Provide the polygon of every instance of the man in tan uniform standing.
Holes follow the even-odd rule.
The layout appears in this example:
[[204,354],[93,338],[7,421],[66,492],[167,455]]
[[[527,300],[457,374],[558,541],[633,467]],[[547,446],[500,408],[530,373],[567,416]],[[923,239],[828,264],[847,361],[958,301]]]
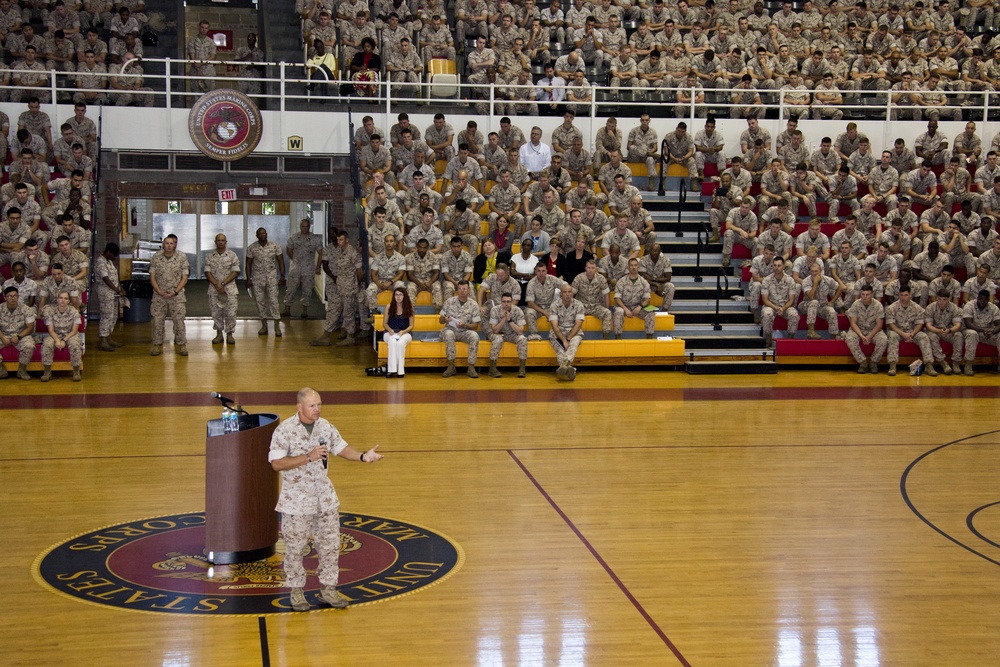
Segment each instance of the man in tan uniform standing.
[[286,548],[284,563],[287,585],[291,589],[290,602],[294,611],[309,611],[310,605],[305,596],[307,577],[303,564],[303,554],[311,534],[319,559],[318,577],[321,585],[319,601],[339,609],[347,608],[351,601],[338,593],[340,537],[339,526],[339,499],[327,473],[327,457],[331,454],[349,460],[368,464],[384,458],[377,452],[378,444],[363,453],[351,448],[331,423],[320,417],[322,402],[318,393],[310,388],[303,388],[297,393],[296,414],[282,422],[273,433],[268,458],[273,469],[281,473],[282,487],[275,510],[282,514],[281,529]]
[[282,336],[278,307],[278,296],[279,284],[285,283],[285,265],[281,247],[276,243],[267,239],[267,231],[263,228],[258,228],[256,232],[257,242],[250,245],[246,251],[246,279],[247,287],[252,288],[262,325],[257,335],[268,335],[267,319],[273,319],[276,338]]
[[225,333],[227,344],[236,344],[234,338],[238,300],[238,289],[235,282],[240,272],[239,260],[234,251],[227,249],[227,238],[223,233],[215,236],[216,249],[208,253],[205,259],[204,274],[209,283],[208,298],[211,313],[217,334],[211,343],[218,344],[223,343],[223,334]]
[[312,297],[317,273],[316,260],[316,254],[322,250],[322,240],[321,235],[310,233],[311,223],[307,217],[300,221],[300,233],[290,237],[286,245],[286,250],[290,263],[287,275],[287,283],[283,309],[281,316],[291,317],[290,307],[298,291],[300,302],[303,308],[301,316],[305,320]]
[[151,302],[152,328],[152,343],[151,356],[161,356],[165,329],[165,320],[168,315],[173,321],[173,333],[178,355],[187,357],[185,320],[186,314],[186,299],[184,288],[188,280],[190,271],[189,263],[186,254],[177,251],[177,236],[169,233],[162,241],[162,249],[155,254],[150,263],[150,279],[154,292]]

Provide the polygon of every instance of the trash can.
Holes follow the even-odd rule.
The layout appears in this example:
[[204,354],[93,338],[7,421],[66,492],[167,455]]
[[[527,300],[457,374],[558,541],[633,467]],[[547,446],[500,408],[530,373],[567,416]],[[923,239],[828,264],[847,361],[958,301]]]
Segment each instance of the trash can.
[[130,303],[130,307],[124,310],[124,321],[131,324],[138,323],[143,323],[151,321],[151,302],[153,291],[151,282],[139,280],[128,280],[121,283],[123,288]]

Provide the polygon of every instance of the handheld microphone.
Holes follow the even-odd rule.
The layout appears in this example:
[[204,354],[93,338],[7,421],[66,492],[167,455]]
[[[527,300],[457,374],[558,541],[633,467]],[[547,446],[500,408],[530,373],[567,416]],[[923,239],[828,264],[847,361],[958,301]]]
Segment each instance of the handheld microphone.
[[213,398],[220,400],[224,404],[230,403],[234,403],[234,400],[228,397],[224,396],[217,392],[212,391],[210,395]]
[[[322,459],[323,468],[326,470],[328,467],[328,460],[327,456],[323,456]],[[325,446],[327,443],[326,438],[320,437],[318,441],[320,446]]]

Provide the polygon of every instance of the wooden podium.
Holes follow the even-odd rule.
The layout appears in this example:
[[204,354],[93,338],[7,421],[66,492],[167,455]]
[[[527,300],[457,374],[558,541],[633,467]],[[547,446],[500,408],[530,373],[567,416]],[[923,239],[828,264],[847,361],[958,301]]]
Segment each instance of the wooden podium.
[[255,414],[240,416],[240,431],[223,433],[222,419],[210,420],[207,425],[206,452],[206,556],[213,564],[228,564],[252,562],[273,556],[279,535],[278,514],[275,510],[279,493],[279,474],[273,470],[268,460],[271,437],[278,424],[278,416],[273,414]]

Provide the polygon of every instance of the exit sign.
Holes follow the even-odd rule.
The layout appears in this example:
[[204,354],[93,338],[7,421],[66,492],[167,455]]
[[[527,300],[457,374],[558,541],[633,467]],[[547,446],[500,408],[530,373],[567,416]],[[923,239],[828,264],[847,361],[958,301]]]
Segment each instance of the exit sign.
[[236,188],[228,188],[222,189],[221,187],[218,191],[218,197],[220,202],[235,201],[237,198],[237,192]]

